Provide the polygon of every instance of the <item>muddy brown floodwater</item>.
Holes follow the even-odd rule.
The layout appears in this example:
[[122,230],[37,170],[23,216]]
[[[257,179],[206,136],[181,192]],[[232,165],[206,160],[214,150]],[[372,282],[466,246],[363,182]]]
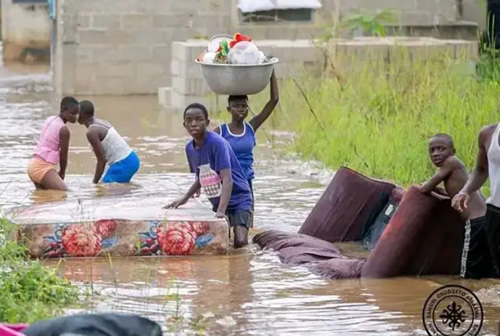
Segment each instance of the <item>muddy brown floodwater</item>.
[[[462,284],[476,291],[485,309],[485,324],[481,335],[494,335],[500,315],[499,281],[468,281],[441,277],[330,281],[321,279],[300,268],[283,266],[272,252],[261,252],[255,245],[229,255],[213,257],[127,258],[110,260],[86,259],[64,261],[60,266],[63,273],[82,288],[82,292],[92,303],[88,310],[134,312],[147,316],[162,324],[168,334],[191,334],[205,330],[210,335],[425,335],[421,320],[422,307],[429,294],[441,284]],[[2,170],[0,177],[0,202],[4,208],[59,199],[92,198],[112,195],[146,201],[148,196],[179,194],[190,185],[192,178],[187,172],[184,149],[187,138],[181,123],[180,115],[161,111],[155,97],[91,97],[97,107],[98,116],[110,121],[138,152],[143,164],[134,186],[94,187],[91,182],[95,162],[84,135],[84,127],[71,125],[71,148],[67,178],[71,191],[67,194],[35,191],[26,174],[26,167],[43,120],[57,110],[57,100],[50,83],[50,76],[39,69],[22,68],[8,69],[0,65],[0,163]],[[307,166],[292,157],[284,155],[283,146],[289,138],[286,134],[274,132],[266,125],[256,152],[256,230],[275,229],[296,232],[326,186],[309,174]],[[168,327],[176,316],[182,316],[184,321],[176,323],[185,329],[175,331]],[[197,322],[200,316],[205,316],[205,322]],[[172,180],[178,186],[172,190]]]

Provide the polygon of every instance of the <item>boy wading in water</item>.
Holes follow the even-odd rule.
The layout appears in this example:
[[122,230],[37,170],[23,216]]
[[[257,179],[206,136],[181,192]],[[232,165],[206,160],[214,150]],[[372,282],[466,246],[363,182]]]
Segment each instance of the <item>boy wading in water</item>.
[[487,208],[485,217],[483,221],[484,228],[481,235],[483,244],[487,245],[489,262],[489,267],[482,272],[481,277],[500,277],[500,142],[500,124],[494,124],[482,128],[479,134],[478,141],[479,149],[475,167],[467,182],[460,192],[456,195],[452,201],[452,206],[460,212],[465,212],[473,206],[472,199],[472,194],[480,189],[489,177],[490,181],[490,197],[486,200]]
[[[455,155],[455,150],[453,140],[448,134],[437,134],[430,139],[429,144],[429,154],[434,165],[439,168],[436,174],[427,182],[422,186],[421,191],[428,194],[434,191],[440,195],[452,198],[459,193],[466,183],[468,178],[468,174],[464,165]],[[461,267],[461,277],[474,278],[480,277],[485,268],[489,268],[490,260],[484,256],[484,237],[482,229],[484,222],[484,215],[486,211],[485,201],[479,191],[474,191],[470,197],[470,206],[467,210],[460,213],[462,219],[466,222]],[[441,182],[444,182],[444,190],[437,187]]]
[[[249,109],[247,96],[229,96],[227,110],[231,113],[232,119],[230,123],[225,123],[213,130],[228,141],[236,156],[240,164],[247,179],[252,195],[252,214],[254,209],[254,198],[252,182],[254,178],[254,173],[253,164],[254,160],[253,151],[256,144],[256,138],[255,134],[260,127],[269,117],[275,108],[279,101],[279,95],[276,77],[273,71],[270,81],[270,98],[260,113],[247,122],[244,120],[247,118]],[[253,221],[251,221],[251,227],[253,227]]]
[[82,101],[80,104],[80,115],[78,119],[79,123],[87,127],[87,138],[92,147],[97,159],[97,163],[93,183],[99,183],[104,172],[107,163],[109,167],[102,181],[104,183],[128,183],[136,173],[140,166],[140,160],[135,151],[131,149],[127,143],[109,122],[95,118],[94,115],[94,105],[89,101]]
[[193,139],[186,144],[186,153],[190,171],[196,175],[196,180],[186,194],[180,199],[169,204],[164,208],[176,208],[184,204],[197,192],[202,189],[213,205],[213,210],[218,218],[223,218],[227,216],[230,226],[234,228],[234,247],[239,248],[248,244],[248,231],[250,220],[250,213],[252,202],[251,192],[245,175],[235,155],[227,141],[214,132],[205,130],[209,124],[208,112],[204,105],[194,103],[188,106],[184,112],[184,126]]
[[[64,181],[68,160],[70,133],[69,129],[65,124],[69,122],[74,124],[77,120],[79,111],[79,103],[74,97],[64,97],[61,101],[59,115],[47,118],[43,125],[41,133],[33,157],[30,162],[28,168],[28,176],[35,185],[36,189],[47,189],[67,191],[68,189]],[[56,167],[59,163],[59,172],[56,171]]]

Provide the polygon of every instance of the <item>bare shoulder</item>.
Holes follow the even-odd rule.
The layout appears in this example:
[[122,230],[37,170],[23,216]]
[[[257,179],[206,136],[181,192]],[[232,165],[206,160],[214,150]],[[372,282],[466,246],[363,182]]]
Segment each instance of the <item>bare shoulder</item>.
[[88,139],[95,137],[99,137],[99,129],[96,127],[89,127],[87,130],[86,135]]
[[66,136],[70,134],[70,132],[69,128],[65,125],[62,127],[61,127],[60,131],[60,135],[62,135]]
[[458,157],[454,156],[449,156],[443,163],[441,169],[445,169],[449,171],[450,172],[452,172],[456,170],[463,170],[465,169],[465,165],[463,163]]
[[478,139],[479,146],[484,148],[485,150],[490,147],[491,139],[495,131],[498,126],[498,123],[490,125],[488,125],[483,127],[480,131]]
[[458,157],[454,156],[450,156],[444,161],[443,165],[451,168],[457,168],[464,167],[464,165],[463,163]]
[[488,138],[492,136],[496,129],[498,125],[498,123],[493,124],[489,125],[488,125],[481,128],[479,135],[480,139],[482,140],[488,137]]

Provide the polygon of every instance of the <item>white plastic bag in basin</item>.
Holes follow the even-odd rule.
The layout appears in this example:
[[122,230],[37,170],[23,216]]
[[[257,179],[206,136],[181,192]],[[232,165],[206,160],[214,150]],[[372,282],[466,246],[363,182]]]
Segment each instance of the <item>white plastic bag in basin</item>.
[[242,41],[236,44],[231,48],[228,54],[228,60],[230,64],[260,64],[261,54],[255,44],[251,42],[246,41]]

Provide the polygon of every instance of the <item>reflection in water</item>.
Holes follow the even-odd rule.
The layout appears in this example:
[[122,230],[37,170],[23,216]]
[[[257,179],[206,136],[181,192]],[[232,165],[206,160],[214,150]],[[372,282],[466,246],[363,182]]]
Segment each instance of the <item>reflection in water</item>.
[[[166,326],[179,307],[181,315],[187,319],[203,315],[215,315],[205,327],[211,335],[372,335],[376,333],[387,335],[425,335],[421,322],[421,311],[424,301],[436,286],[447,283],[460,283],[477,291],[486,311],[485,335],[494,333],[500,314],[499,282],[494,280],[473,282],[451,278],[325,281],[300,268],[293,268],[282,265],[273,253],[260,251],[254,245],[226,256],[153,258],[81,259],[64,261],[59,267],[66,276],[90,291],[96,311],[116,310],[139,313],[150,317]],[[105,197],[140,199],[159,197],[172,198],[187,190],[192,181],[188,171],[183,147],[188,138],[182,127],[181,115],[162,111],[158,108],[155,97],[77,97],[81,99],[90,98],[95,103],[98,116],[110,121],[138,152],[143,164],[132,185],[95,186],[91,182],[95,166],[95,159],[86,140],[84,126],[71,125],[71,144],[67,180],[71,191],[67,193],[35,190],[26,173],[26,168],[44,119],[59,110],[49,82],[50,77],[44,73],[25,75],[0,67],[0,162],[3,168],[0,178],[0,203],[5,207],[71,199],[97,199]],[[260,140],[256,153],[256,178],[255,183],[256,211],[255,230],[274,229],[296,232],[325,187],[305,174],[295,173],[309,169],[300,162],[279,155],[280,149],[288,138],[282,133],[274,137],[267,126],[258,135]],[[229,315],[236,322],[235,326],[214,322]],[[166,296],[179,289],[180,303]],[[58,261],[48,261],[48,265],[56,265]],[[187,330],[197,328],[186,323]]]

